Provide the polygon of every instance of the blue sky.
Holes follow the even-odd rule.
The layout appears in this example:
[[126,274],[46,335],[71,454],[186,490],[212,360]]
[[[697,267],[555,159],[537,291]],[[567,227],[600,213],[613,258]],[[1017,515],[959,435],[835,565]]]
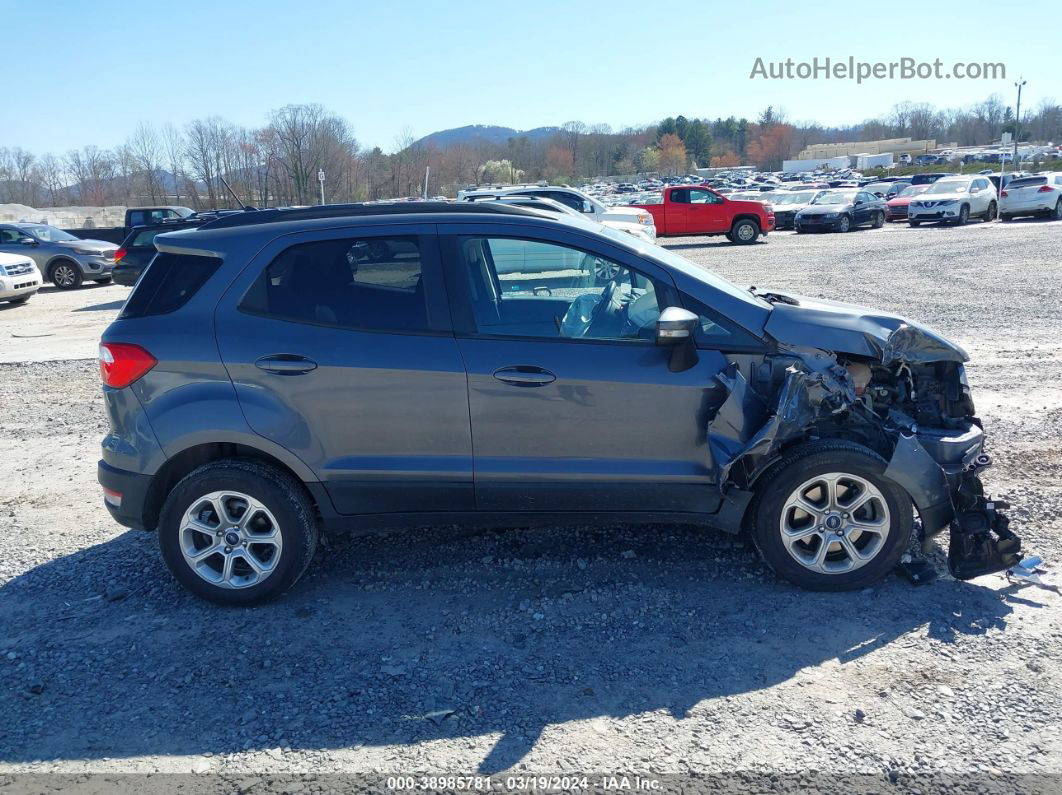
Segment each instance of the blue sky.
[[[1027,79],[1022,107],[1032,107],[1043,98],[1062,99],[1057,58],[1044,37],[1020,33],[1038,19],[1059,19],[1057,2],[1022,2],[1020,14],[1002,4],[968,0],[948,11],[865,3],[742,2],[705,0],[579,2],[480,0],[361,2],[346,0],[184,0],[157,4],[94,0],[0,0],[5,25],[3,69],[26,90],[23,101],[6,102],[0,114],[0,144],[56,153],[89,143],[109,147],[121,142],[140,121],[185,123],[192,118],[216,114],[245,125],[261,125],[268,110],[290,103],[318,102],[349,119],[361,144],[390,149],[405,128],[416,135],[477,122],[525,128],[577,119],[620,127],[652,122],[668,115],[753,117],[768,104],[784,108],[790,120],[842,123],[879,115],[900,100],[923,101],[949,107],[973,103],[996,91],[1011,105],[1017,76]],[[858,85],[854,81],[749,79],[755,61],[808,60],[815,57],[874,61],[942,59],[947,70],[956,61],[1000,61],[1007,67],[1005,80],[877,80]],[[12,36],[22,18],[26,35]]]

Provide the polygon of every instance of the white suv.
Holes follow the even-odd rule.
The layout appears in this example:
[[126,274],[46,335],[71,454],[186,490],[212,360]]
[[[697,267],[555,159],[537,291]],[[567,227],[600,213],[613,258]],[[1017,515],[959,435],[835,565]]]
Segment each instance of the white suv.
[[917,226],[921,223],[938,221],[959,225],[965,224],[971,216],[977,216],[986,221],[994,220],[997,216],[998,204],[996,188],[985,175],[944,177],[934,182],[929,189],[910,202],[908,219],[911,226]]
[[607,207],[596,199],[576,189],[564,186],[529,185],[471,189],[458,192],[458,200],[472,200],[483,197],[492,197],[518,195],[523,196],[533,196],[550,199],[561,203],[580,213],[584,217],[611,227],[611,222],[626,223],[635,223],[641,226],[650,240],[656,241],[656,229],[652,215],[647,211],[639,208],[618,206]]
[[0,252],[0,301],[6,301],[15,304],[20,304],[25,302],[40,289],[42,282],[42,276],[34,261],[30,258],[25,256],[5,253]]
[[1001,220],[1008,220],[1016,216],[1027,215],[1046,215],[1062,221],[1062,173],[1055,172],[1022,177],[1013,180],[1006,185],[1000,196],[999,206]]

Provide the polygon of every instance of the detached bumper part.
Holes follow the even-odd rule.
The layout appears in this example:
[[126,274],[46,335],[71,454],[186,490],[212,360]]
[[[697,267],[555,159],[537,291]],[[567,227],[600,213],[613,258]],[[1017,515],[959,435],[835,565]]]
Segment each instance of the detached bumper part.
[[[957,444],[945,446],[953,453],[965,449],[963,458],[969,462],[958,472],[943,467],[927,451],[918,435],[901,433],[885,475],[907,490],[918,509],[926,542],[947,527],[951,530],[948,560],[949,571],[956,579],[967,580],[983,575],[1008,570],[1020,561],[1021,540],[1009,529],[1009,521],[1003,512],[1010,505],[1001,501],[993,501],[987,498],[977,472],[990,463],[989,457],[979,454],[980,444],[969,445],[978,438],[978,434],[962,434],[956,437]],[[934,448],[938,440],[926,439]]]
[[965,474],[955,497],[956,508],[955,517],[950,526],[950,543],[948,557],[949,572],[959,580],[967,580],[983,575],[1007,570],[1020,562],[1021,541],[1009,528],[1009,519],[1002,511],[1010,506],[1006,502],[990,500],[984,496],[982,483],[973,471]]

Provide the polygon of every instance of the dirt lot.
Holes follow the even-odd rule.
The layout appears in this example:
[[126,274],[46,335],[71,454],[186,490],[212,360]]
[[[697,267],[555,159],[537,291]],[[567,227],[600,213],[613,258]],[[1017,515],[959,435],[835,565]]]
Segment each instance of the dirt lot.
[[[0,581],[0,774],[15,772],[375,773],[619,772],[658,775],[742,771],[762,789],[784,788],[818,774],[865,774],[872,787],[932,790],[956,774],[986,790],[1013,791],[1019,774],[1030,790],[1062,783],[1062,597],[991,576],[963,584],[946,576],[918,589],[897,578],[857,594],[809,594],[775,581],[752,553],[734,539],[695,528],[563,529],[477,533],[442,527],[372,539],[330,541],[294,592],[272,605],[248,610],[221,610],[186,595],[165,573],[152,536],[118,528],[102,507],[94,471],[104,424],[95,363],[95,340],[128,291],[111,285],[70,294],[44,293],[0,314]],[[1062,223],[1031,221],[948,229],[903,227],[810,237],[779,232],[753,248],[694,238],[666,241],[669,247],[738,281],[887,308],[927,322],[969,349],[971,383],[997,464],[985,474],[989,490],[1012,501],[1014,526],[1029,551],[1057,563],[1062,550]]]

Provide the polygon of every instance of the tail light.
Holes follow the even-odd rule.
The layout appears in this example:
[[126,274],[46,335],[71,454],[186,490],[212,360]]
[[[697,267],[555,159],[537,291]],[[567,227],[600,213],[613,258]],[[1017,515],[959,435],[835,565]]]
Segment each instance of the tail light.
[[140,346],[126,343],[101,343],[99,347],[99,356],[101,379],[106,386],[118,389],[131,385],[152,369],[157,363],[157,359]]
[[1006,190],[1002,190],[1000,194],[1000,197],[1003,198],[1008,196],[1008,192]]
[[127,253],[126,249],[122,248],[118,248],[115,253],[114,260],[117,264]]
[[1049,193],[1053,191],[1053,188],[1049,185],[1043,185],[1038,189],[1037,193]]

